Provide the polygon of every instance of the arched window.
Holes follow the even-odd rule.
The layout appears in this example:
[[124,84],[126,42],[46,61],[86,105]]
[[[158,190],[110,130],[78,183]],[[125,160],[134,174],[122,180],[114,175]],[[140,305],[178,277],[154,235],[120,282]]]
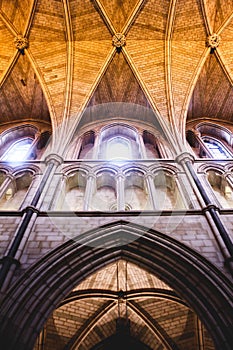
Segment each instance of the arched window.
[[156,140],[155,136],[149,132],[145,130],[143,132],[143,140],[146,153],[146,155],[148,159],[161,158],[161,157]]
[[93,155],[93,149],[95,141],[95,135],[94,131],[89,131],[85,133],[82,138],[82,142],[80,150],[78,157],[78,159],[91,159]]
[[213,157],[218,159],[225,158],[223,159],[231,158],[231,156],[229,152],[226,149],[220,142],[215,139],[209,138],[202,138],[204,143]]
[[32,175],[30,172],[26,172],[22,174],[21,174],[13,181],[10,184],[3,195],[0,200],[0,209],[3,210],[18,210],[21,206],[21,205],[24,200],[27,193],[29,187],[32,181]]
[[191,129],[187,130],[187,140],[196,155],[201,158],[206,158],[225,159],[232,158],[232,146],[233,144],[232,139],[232,135],[231,131],[226,128],[226,127],[208,122],[204,122],[192,127]]
[[132,154],[130,144],[128,140],[120,136],[118,136],[108,140],[106,151],[106,159],[110,160],[119,159],[132,159]]
[[150,210],[151,206],[148,193],[144,175],[136,171],[129,171],[126,176],[124,189],[125,197],[125,210]]
[[67,180],[65,185],[60,193],[60,195],[57,201],[55,208],[55,210],[72,211],[82,211],[83,209],[84,203],[84,199],[86,184],[86,176],[84,172],[80,171],[76,171],[76,172],[70,175]]
[[211,171],[208,171],[208,180],[211,186],[216,198],[220,205],[224,208],[232,208],[233,206],[233,192],[231,187],[228,182],[224,179],[222,175],[217,172],[213,170],[209,170]]
[[141,158],[139,147],[138,136],[137,131],[130,127],[126,125],[122,124],[117,124],[109,126],[103,128],[100,133],[98,155],[98,159],[111,160],[124,160],[137,159]]
[[116,182],[115,181],[114,174],[109,172],[102,172],[102,173],[97,174],[95,187],[90,205],[89,204],[89,209],[92,210],[116,210],[117,204]]
[[31,146],[33,142],[34,141],[30,138],[25,138],[16,142],[12,145],[10,147],[5,153],[2,158],[3,161],[22,161],[28,159],[30,151]]
[[160,210],[169,210],[176,209],[174,210],[184,209],[185,205],[182,198],[178,188],[175,180],[173,176],[161,170],[156,173],[154,181],[156,194],[156,200],[157,208]]

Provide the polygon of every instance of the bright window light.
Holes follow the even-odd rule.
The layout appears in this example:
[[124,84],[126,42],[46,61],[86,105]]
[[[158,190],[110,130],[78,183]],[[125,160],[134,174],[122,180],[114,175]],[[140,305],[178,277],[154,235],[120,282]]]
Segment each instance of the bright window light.
[[225,158],[223,159],[231,158],[230,154],[222,147],[220,143],[215,140],[206,140],[205,138],[204,142],[211,154],[214,158]]
[[22,161],[27,159],[27,155],[33,141],[32,139],[28,138],[19,141],[15,143],[9,148],[5,154],[2,159],[4,161],[14,161],[12,162],[18,161]]
[[107,144],[106,157],[109,160],[120,159],[118,160],[125,159],[131,159],[132,157],[129,142],[125,139],[122,137],[114,137],[113,139],[109,140]]

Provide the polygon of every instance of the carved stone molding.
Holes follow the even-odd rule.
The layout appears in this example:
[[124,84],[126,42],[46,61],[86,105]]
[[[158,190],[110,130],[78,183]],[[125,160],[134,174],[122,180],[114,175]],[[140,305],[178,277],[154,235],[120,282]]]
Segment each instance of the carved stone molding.
[[214,33],[213,34],[207,37],[206,43],[208,47],[211,47],[211,49],[215,49],[219,46],[220,40],[220,36],[218,34]]
[[28,48],[29,44],[28,39],[24,37],[21,35],[17,35],[14,40],[14,42],[16,49],[17,49],[21,51],[22,51],[27,48]]
[[117,48],[123,48],[121,47],[125,46],[126,42],[126,39],[124,34],[120,33],[117,33],[113,36],[112,41],[113,46],[115,46]]

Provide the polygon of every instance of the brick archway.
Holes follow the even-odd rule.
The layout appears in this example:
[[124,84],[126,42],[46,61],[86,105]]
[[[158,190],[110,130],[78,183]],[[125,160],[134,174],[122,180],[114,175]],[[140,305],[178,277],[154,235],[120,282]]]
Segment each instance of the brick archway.
[[[84,233],[79,241],[70,241],[54,250],[25,272],[17,284],[13,286],[1,306],[1,318],[0,343],[9,350],[32,350],[33,344],[43,325],[51,313],[62,299],[80,282],[95,271],[117,259],[123,258],[139,265],[162,279],[178,292],[189,304],[195,311],[206,326],[215,343],[216,349],[230,350],[233,342],[231,329],[232,319],[231,286],[217,270],[198,254],[175,240],[153,230],[148,230],[142,226],[120,221]],[[94,247],[94,242],[101,245],[101,247]]]

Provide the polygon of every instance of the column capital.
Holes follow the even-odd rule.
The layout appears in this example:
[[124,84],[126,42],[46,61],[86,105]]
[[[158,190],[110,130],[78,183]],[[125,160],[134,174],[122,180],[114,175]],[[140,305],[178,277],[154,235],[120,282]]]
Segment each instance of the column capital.
[[231,171],[227,170],[229,171],[226,171],[223,175],[224,178],[229,178],[229,177],[233,179],[233,175]]
[[91,179],[96,179],[96,174],[92,171],[90,171],[87,175],[87,180],[93,178]]
[[64,161],[64,159],[60,156],[58,154],[52,153],[53,154],[49,154],[45,159],[45,164],[48,165],[50,163],[52,163],[58,166],[62,164]]
[[6,179],[8,179],[12,181],[15,180],[15,176],[13,174],[9,173],[6,175]]
[[149,178],[153,179],[154,177],[154,173],[150,172],[152,171],[147,171],[149,172],[146,172],[145,176],[144,174],[145,179]]
[[194,163],[195,159],[194,156],[187,152],[182,152],[182,153],[178,155],[175,159],[176,162],[180,164],[184,163],[182,162],[191,161],[189,162]]
[[119,171],[116,176],[116,179],[121,179],[125,180],[125,176],[126,178],[125,173],[124,175],[122,171]]

